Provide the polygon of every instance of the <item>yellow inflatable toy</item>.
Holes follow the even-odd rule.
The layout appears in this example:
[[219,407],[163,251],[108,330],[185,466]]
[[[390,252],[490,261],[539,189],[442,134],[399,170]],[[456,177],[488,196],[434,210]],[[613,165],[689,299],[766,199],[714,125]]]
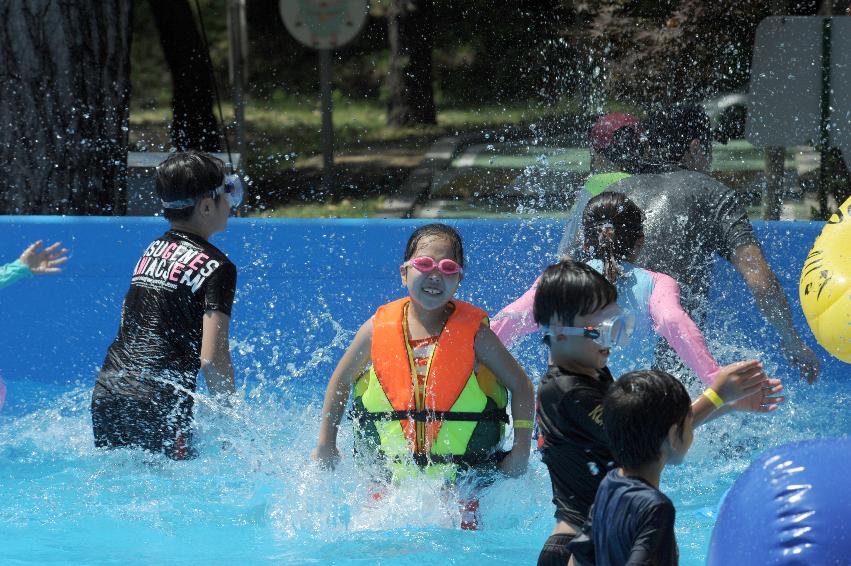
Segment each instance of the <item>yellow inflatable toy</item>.
[[831,217],[814,244],[807,258],[801,274],[799,289],[801,305],[807,321],[818,342],[831,354],[844,362],[851,363],[851,209],[851,197],[839,207],[839,211]]

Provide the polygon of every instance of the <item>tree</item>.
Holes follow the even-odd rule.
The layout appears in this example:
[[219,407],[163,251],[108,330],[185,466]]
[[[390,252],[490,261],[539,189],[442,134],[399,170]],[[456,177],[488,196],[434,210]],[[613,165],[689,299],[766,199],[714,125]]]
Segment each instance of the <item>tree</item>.
[[172,105],[173,114],[171,130],[172,143],[179,150],[194,149],[206,151],[217,151],[221,148],[217,121],[213,113],[213,84],[207,51],[197,27],[188,0],[149,0],[165,58],[171,72],[173,86]]
[[131,0],[76,0],[72,2],[49,0],[6,0],[0,3],[0,117],[0,161],[4,169],[4,185],[0,197],[0,214],[85,214],[106,213],[121,214],[126,210],[126,162],[128,135],[129,68]]
[[388,28],[388,36],[390,47],[390,69],[387,81],[389,96],[387,119],[389,125],[403,126],[418,124],[436,124],[436,116],[432,80],[432,52],[435,33],[433,0],[391,0],[387,10]]

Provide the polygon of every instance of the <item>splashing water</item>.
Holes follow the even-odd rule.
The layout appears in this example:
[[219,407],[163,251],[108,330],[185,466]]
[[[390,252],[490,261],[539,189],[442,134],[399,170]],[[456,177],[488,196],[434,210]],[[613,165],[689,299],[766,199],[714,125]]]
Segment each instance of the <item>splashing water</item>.
[[[352,437],[350,423],[344,422],[339,441],[344,458],[334,473],[322,470],[308,459],[318,433],[319,403],[304,406],[280,395],[295,375],[265,376],[243,389],[245,400],[222,410],[203,394],[197,394],[199,459],[178,463],[131,450],[100,451],[93,447],[89,412],[90,388],[82,387],[56,395],[57,391],[32,392],[35,410],[16,416],[0,416],[0,469],[3,475],[0,512],[0,554],[5,560],[89,562],[120,553],[134,561],[253,562],[353,564],[364,563],[394,563],[414,557],[425,564],[532,563],[553,524],[547,470],[535,455],[524,478],[500,480],[480,493],[481,531],[460,531],[458,504],[439,482],[420,478],[389,488],[378,497],[368,467],[356,466],[351,455]],[[666,471],[662,488],[672,497],[678,509],[677,532],[683,564],[701,564],[714,520],[711,511],[756,453],[785,442],[848,430],[849,416],[842,410],[851,396],[831,385],[809,390],[791,383],[792,398],[779,416],[730,416],[701,428],[686,465]],[[518,354],[523,364],[530,355],[540,361],[539,345],[521,341]],[[340,347],[334,343],[314,351],[315,360]],[[349,333],[338,327],[338,339],[344,342]],[[10,382],[10,389],[20,390],[21,383]]]
[[[6,406],[0,414],[0,563],[101,563],[116,555],[131,563],[395,564],[412,559],[424,564],[533,564],[553,525],[550,481],[544,464],[533,454],[528,473],[519,479],[501,479],[479,493],[481,531],[460,530],[461,513],[455,495],[433,481],[408,481],[377,493],[369,465],[354,464],[351,423],[344,420],[338,442],[344,459],[333,473],[319,469],[308,457],[317,439],[322,394],[327,378],[359,324],[381,303],[398,293],[398,258],[412,225],[337,223],[332,234],[325,225],[289,223],[278,255],[257,247],[274,230],[237,222],[232,236],[222,244],[241,267],[232,343],[240,401],[221,410],[201,389],[196,395],[198,459],[176,462],[130,450],[100,451],[93,446],[89,408],[94,369],[104,346],[79,340],[66,319],[86,319],[95,338],[104,344],[115,330],[124,278],[108,293],[69,269],[70,292],[79,294],[78,301],[42,293],[38,283],[5,291],[11,320],[20,321],[14,331],[28,336],[18,304],[26,304],[34,321],[53,313],[52,327],[67,340],[53,345],[77,351],[77,360],[56,349],[63,362],[47,367],[23,346],[18,356],[43,369],[30,376],[3,368],[9,392]],[[708,322],[709,347],[722,363],[749,357],[765,359],[768,372],[786,379],[788,402],[770,416],[732,415],[701,427],[685,465],[666,470],[661,485],[677,506],[677,536],[683,565],[703,564],[717,505],[737,476],[765,449],[799,439],[845,434],[851,427],[849,390],[840,366],[830,365],[820,384],[811,386],[798,382],[777,358],[769,356],[777,347],[755,310],[746,321],[736,289],[721,277],[721,291],[711,299],[717,315]],[[562,235],[556,223],[522,222],[459,223],[471,262],[459,296],[494,313],[529,286]],[[535,334],[514,345],[513,352],[533,380],[545,371],[546,349]],[[779,245],[773,258],[807,253]],[[132,268],[138,246],[129,246],[124,269]],[[135,224],[125,219],[120,233],[131,240]],[[138,240],[146,240],[152,229],[140,221]],[[40,302],[20,300],[27,291],[37,295]],[[108,226],[92,222],[99,235]],[[686,378],[694,396],[699,385]],[[367,249],[392,250],[369,256]],[[269,273],[293,274],[271,279]],[[780,270],[784,282],[792,276]]]

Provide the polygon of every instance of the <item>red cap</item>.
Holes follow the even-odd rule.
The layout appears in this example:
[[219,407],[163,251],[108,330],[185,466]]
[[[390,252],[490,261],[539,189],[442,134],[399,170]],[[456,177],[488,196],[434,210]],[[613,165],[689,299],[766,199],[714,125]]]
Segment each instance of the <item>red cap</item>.
[[610,145],[615,132],[624,127],[637,127],[641,122],[631,114],[614,112],[606,114],[600,117],[592,127],[590,136],[592,148],[597,151],[604,149]]

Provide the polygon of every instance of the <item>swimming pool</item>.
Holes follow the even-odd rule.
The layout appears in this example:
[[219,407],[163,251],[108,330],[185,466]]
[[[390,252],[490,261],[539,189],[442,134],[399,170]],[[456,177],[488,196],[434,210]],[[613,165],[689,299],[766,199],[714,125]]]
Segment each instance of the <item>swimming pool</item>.
[[[200,459],[175,463],[129,451],[99,452],[93,448],[88,407],[95,373],[116,330],[129,275],[143,246],[166,228],[161,219],[0,217],[0,261],[11,261],[29,241],[61,239],[72,249],[72,258],[62,276],[32,278],[0,291],[4,319],[0,329],[0,373],[8,386],[7,405],[0,414],[0,564],[69,563],[393,564],[414,561],[424,564],[533,564],[553,524],[547,471],[535,456],[525,478],[500,481],[482,495],[482,531],[458,531],[456,507],[433,484],[403,485],[379,502],[372,501],[367,480],[347,458],[335,473],[320,472],[307,457],[315,442],[324,383],[355,330],[380,304],[402,295],[397,273],[405,241],[417,221],[299,221],[238,219],[214,241],[240,268],[232,334],[233,357],[244,402],[230,411],[215,410],[202,400],[199,415]],[[776,348],[777,337],[763,322],[738,276],[719,263],[715,274],[708,344],[721,361],[760,356],[772,373],[787,379],[789,402],[772,417],[728,417],[699,430],[686,465],[665,472],[662,486],[678,506],[677,531],[682,565],[703,564],[713,523],[713,513],[723,493],[761,450],[792,440],[846,434],[851,428],[849,369],[819,349],[824,365],[823,381],[814,387],[799,382],[785,370]],[[528,287],[547,262],[561,235],[557,223],[543,221],[452,221],[464,237],[469,269],[458,295],[493,313]],[[820,223],[757,223],[757,231],[796,311],[798,329],[809,336],[797,303],[797,279],[803,259],[821,227]],[[546,354],[534,335],[514,351],[532,378],[538,379]],[[341,445],[351,447],[351,428],[342,427]]]

